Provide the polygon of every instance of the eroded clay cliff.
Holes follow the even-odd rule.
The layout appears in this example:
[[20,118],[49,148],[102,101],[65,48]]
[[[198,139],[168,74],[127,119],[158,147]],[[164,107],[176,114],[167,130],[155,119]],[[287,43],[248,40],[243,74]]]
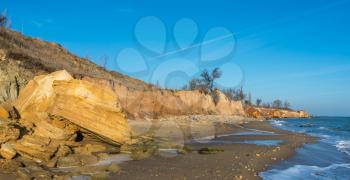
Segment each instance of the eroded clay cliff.
[[155,119],[169,116],[192,115],[228,115],[245,116],[245,112],[241,101],[230,101],[225,95],[218,90],[217,93],[219,97],[218,102],[214,102],[213,98],[208,94],[202,93],[199,91],[173,90],[163,90],[155,88],[153,89],[145,89],[141,90],[131,89],[123,85],[114,85],[107,81],[100,79],[93,79],[88,77],[83,79],[86,80],[103,85],[107,85],[113,88],[115,92],[118,96],[122,107],[127,114],[128,118],[137,119],[146,119],[144,118]]

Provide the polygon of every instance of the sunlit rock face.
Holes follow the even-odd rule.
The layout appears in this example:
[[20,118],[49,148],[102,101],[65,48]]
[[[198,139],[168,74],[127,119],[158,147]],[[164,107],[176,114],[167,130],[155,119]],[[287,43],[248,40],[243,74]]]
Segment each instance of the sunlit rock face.
[[310,114],[304,111],[297,111],[286,109],[265,108],[259,107],[250,107],[252,106],[246,108],[246,110],[247,116],[252,117],[257,119],[261,119],[282,118],[310,118],[311,116]]
[[79,80],[72,80],[68,81],[55,81],[53,84],[54,91],[56,95],[55,99],[49,110],[52,115],[63,117],[82,128],[92,132],[92,133],[97,134],[114,142],[123,143],[129,140],[131,135],[131,132],[127,123],[125,114],[123,112],[116,94],[107,86],[103,87],[90,82]]
[[212,96],[196,90],[195,91],[185,90],[168,90],[155,88],[151,90],[147,89],[131,89],[122,84],[111,84],[110,82],[100,79],[86,77],[84,80],[105,86],[110,86],[118,96],[122,108],[127,114],[129,118],[140,120],[145,119],[155,119],[172,116],[195,115],[227,115],[244,116],[246,115],[241,101],[230,101],[224,94],[219,91],[216,92],[219,98],[217,102],[214,101]]
[[131,131],[127,123],[125,115],[122,110],[116,93],[107,86],[103,86],[82,80],[74,80],[70,74],[63,70],[46,75],[34,77],[21,92],[18,98],[14,103],[21,116],[21,121],[29,128],[34,128],[34,134],[41,137],[49,137],[53,139],[57,138],[62,139],[68,139],[74,133],[74,128],[68,130],[53,124],[53,117],[59,117],[66,120],[87,132],[99,137],[102,140],[117,144],[122,144],[129,140],[131,136]]

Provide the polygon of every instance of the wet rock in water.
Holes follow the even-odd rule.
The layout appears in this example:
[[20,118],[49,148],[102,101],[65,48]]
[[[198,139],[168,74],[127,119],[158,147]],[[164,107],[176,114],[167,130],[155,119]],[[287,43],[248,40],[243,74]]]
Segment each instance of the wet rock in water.
[[119,171],[120,171],[120,167],[116,164],[112,163],[114,164],[112,164],[109,166],[108,166],[107,170],[113,173],[115,173]]
[[57,162],[57,167],[61,168],[66,167],[72,167],[76,166],[76,167],[88,165],[94,164],[98,162],[98,158],[96,156],[92,155],[84,155],[75,154],[59,158]]
[[159,144],[152,139],[140,139],[133,144],[126,144],[121,147],[121,152],[123,152],[130,153],[130,157],[134,160],[141,160],[150,157],[150,156],[158,154],[159,146]]
[[201,154],[205,155],[208,154],[215,154],[220,152],[224,152],[224,151],[223,149],[213,148],[202,148],[198,150],[198,153]]
[[98,158],[102,160],[104,160],[109,158],[109,154],[107,153],[101,153],[97,154]]
[[14,158],[15,157],[17,153],[15,149],[11,146],[13,145],[9,143],[6,143],[1,145],[0,154],[2,157],[9,160]]
[[314,126],[310,123],[306,123],[304,124],[298,126],[300,127],[310,127]]
[[95,174],[90,178],[93,180],[106,180],[110,179],[109,174],[107,173],[97,173],[99,174]]

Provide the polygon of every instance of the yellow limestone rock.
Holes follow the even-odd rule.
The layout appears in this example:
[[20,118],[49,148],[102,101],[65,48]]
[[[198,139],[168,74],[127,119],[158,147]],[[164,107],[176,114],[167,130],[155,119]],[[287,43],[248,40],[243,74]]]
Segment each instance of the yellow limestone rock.
[[47,110],[50,106],[53,101],[52,98],[54,98],[54,92],[52,86],[53,82],[59,80],[69,80],[74,79],[67,71],[63,70],[52,73],[48,75],[43,75],[35,77],[33,80],[29,81],[28,85],[21,91],[19,96],[14,103],[14,105],[20,114],[22,119],[26,119],[31,120],[37,119],[38,117],[42,117],[39,119],[46,119],[47,114]]
[[19,129],[15,127],[15,125],[10,122],[5,120],[3,122],[0,118],[0,144],[10,141],[13,141],[18,139],[20,135],[20,131]]
[[7,119],[9,117],[9,113],[5,110],[5,107],[4,109],[1,105],[0,108],[0,118]]
[[6,159],[8,159],[8,160],[12,159],[16,156],[17,152],[14,149],[10,143],[4,143],[6,144],[2,144],[0,150],[0,155]]
[[35,127],[33,135],[41,137],[47,137],[54,140],[74,141],[74,140],[76,137],[76,133],[78,130],[78,128],[73,127],[69,127],[72,125],[66,124],[62,124],[64,125],[57,124],[58,119],[49,119],[45,120],[39,120],[35,122]]
[[[70,135],[53,126],[48,117],[52,115],[57,117],[61,117],[86,130],[96,136],[111,143],[122,144],[129,140],[131,136],[131,131],[129,127],[124,113],[123,112],[116,94],[110,87],[82,80],[74,80],[70,74],[63,70],[44,76],[37,76],[23,89],[14,104],[20,113],[22,118],[37,125],[35,135],[43,137],[50,137],[51,139],[64,139]],[[56,138],[52,136],[57,136]]]
[[52,115],[63,117],[82,128],[87,130],[107,141],[119,144],[125,143],[125,142],[130,140],[131,135],[131,131],[129,127],[125,116],[119,103],[117,95],[108,87],[81,80],[72,80],[68,81],[55,81],[53,85],[54,92],[56,93],[55,99],[49,111]]
[[49,161],[54,154],[58,150],[59,144],[51,140],[50,138],[32,135],[25,135],[21,140],[17,141],[14,145],[14,149],[21,155],[39,162],[46,161],[44,162]]

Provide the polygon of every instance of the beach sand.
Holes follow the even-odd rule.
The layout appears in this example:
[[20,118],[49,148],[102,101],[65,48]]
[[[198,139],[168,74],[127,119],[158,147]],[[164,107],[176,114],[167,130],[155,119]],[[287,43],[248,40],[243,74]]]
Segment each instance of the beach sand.
[[[124,162],[121,166],[121,171],[111,176],[118,179],[260,179],[259,173],[266,170],[268,166],[291,157],[295,152],[296,149],[302,146],[306,143],[311,143],[316,140],[309,136],[273,128],[268,121],[254,121],[234,118],[210,117],[194,117],[195,121],[202,125],[188,125],[188,118],[178,118],[174,120],[176,127],[160,125],[162,121],[153,124],[153,134],[157,134],[154,127],[163,128],[163,134],[157,137],[169,135],[179,127],[184,135],[184,149],[191,149],[186,153],[164,155],[160,154],[141,160]],[[281,142],[278,144],[267,146],[268,145],[247,144],[247,142],[257,141],[258,142],[274,142],[276,140]],[[215,149],[219,151],[211,154],[200,154],[198,150],[203,148]],[[199,142],[191,140],[197,136],[205,137],[205,133],[210,136],[215,132],[213,139],[200,139]],[[240,133],[242,134],[228,135],[231,133]],[[216,129],[210,128],[213,123]],[[176,141],[182,137],[172,139]],[[169,124],[167,119],[165,124]],[[195,130],[203,132],[194,132]],[[137,128],[141,129],[142,125]]]

